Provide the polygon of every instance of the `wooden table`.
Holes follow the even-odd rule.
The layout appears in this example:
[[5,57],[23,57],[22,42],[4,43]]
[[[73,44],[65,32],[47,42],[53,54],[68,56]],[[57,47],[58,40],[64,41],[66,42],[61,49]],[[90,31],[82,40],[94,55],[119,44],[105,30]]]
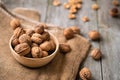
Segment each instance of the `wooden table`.
[[[64,9],[63,6],[56,7],[52,5],[52,0],[13,0],[4,0],[5,5],[9,8],[11,9],[17,7],[21,7],[32,8],[38,10],[41,14],[41,21],[58,25],[65,27],[73,26],[74,25],[79,26],[84,37],[85,37],[88,39],[89,39],[87,33],[91,30],[96,30],[100,32],[102,38],[100,42],[95,42],[91,41],[93,49],[94,48],[100,48],[103,54],[102,60],[98,61],[93,60],[89,55],[88,57],[83,63],[81,66],[83,67],[83,66],[87,67],[91,70],[92,74],[92,80],[120,80],[120,45],[119,47],[120,41],[120,18],[114,18],[109,15],[109,10],[113,7],[115,7],[112,4],[112,0],[83,0],[83,5],[81,10],[79,10],[77,14],[76,13],[77,18],[73,20],[68,19],[68,10]],[[98,4],[100,7],[101,8],[97,11],[95,11],[91,9],[91,5],[95,3],[99,3]],[[84,16],[88,16],[90,20],[90,21],[85,23],[80,19]],[[60,0],[62,4],[63,3],[68,1],[67,0]],[[77,80],[80,80],[78,75],[78,77]],[[119,8],[120,10],[120,7],[118,7]]]

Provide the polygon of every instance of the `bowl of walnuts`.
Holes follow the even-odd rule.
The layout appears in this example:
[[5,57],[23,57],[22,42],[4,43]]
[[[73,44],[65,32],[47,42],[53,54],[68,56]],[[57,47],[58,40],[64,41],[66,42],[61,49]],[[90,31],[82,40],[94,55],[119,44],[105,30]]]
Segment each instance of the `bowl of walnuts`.
[[57,53],[59,47],[59,43],[55,36],[49,32],[44,29],[44,25],[36,25],[34,29],[24,29],[22,28],[20,23],[19,20],[15,19],[13,19],[10,23],[10,24],[13,29],[14,30],[13,35],[10,39],[9,44],[11,51],[12,54],[17,61],[21,64],[28,67],[39,67],[43,66],[47,64],[54,58]]

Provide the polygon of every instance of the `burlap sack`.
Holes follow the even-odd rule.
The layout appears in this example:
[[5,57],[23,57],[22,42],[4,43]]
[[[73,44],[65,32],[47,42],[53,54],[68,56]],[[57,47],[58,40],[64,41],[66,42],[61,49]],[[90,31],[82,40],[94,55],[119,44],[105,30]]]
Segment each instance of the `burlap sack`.
[[[88,51],[90,47],[90,44],[86,39],[79,35],[77,35],[72,39],[68,40],[67,41],[63,35],[63,29],[62,27],[54,26],[52,24],[52,26],[48,24],[49,27],[48,30],[49,31],[51,32],[56,36],[60,43],[67,43],[71,46],[72,50],[70,53],[68,53],[65,55],[59,52],[58,53],[54,59],[48,65],[41,67],[37,69],[33,69],[27,68],[21,65],[17,62],[16,61],[11,54],[10,51],[9,45],[8,45],[10,37],[12,36],[12,32],[13,32],[11,28],[10,27],[9,23],[13,16],[9,15],[4,9],[0,8],[0,80],[75,80],[78,72],[79,67],[81,63],[85,58],[87,55]],[[31,24],[36,25],[32,23],[32,20],[28,19],[27,18],[23,19],[24,17],[19,16],[22,23],[23,24],[28,26],[29,25],[30,25],[29,28],[34,28],[30,26],[33,25]],[[40,16],[35,15],[37,16],[33,15],[36,17],[32,17],[35,19],[33,20],[38,20],[38,17],[37,19],[35,18]],[[28,16],[31,15],[29,11],[29,14],[24,14]],[[20,13],[23,13],[22,10],[19,10]],[[18,11],[13,10],[16,12]],[[34,14],[34,12],[31,13]],[[24,27],[26,27],[25,25]],[[25,10],[24,11],[25,13]]]

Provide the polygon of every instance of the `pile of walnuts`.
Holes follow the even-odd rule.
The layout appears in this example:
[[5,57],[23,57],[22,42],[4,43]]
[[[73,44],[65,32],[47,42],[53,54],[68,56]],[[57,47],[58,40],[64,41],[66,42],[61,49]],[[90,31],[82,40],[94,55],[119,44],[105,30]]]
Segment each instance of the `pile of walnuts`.
[[56,45],[48,32],[44,30],[44,26],[46,26],[41,24],[36,26],[35,26],[34,30],[30,29],[24,29],[22,28],[19,20],[17,19],[13,19],[10,23],[11,26],[14,31],[13,34],[13,38],[11,43],[13,48],[17,54],[18,53],[21,57],[22,56],[33,58],[40,58],[45,57],[51,54],[55,51],[56,47]]

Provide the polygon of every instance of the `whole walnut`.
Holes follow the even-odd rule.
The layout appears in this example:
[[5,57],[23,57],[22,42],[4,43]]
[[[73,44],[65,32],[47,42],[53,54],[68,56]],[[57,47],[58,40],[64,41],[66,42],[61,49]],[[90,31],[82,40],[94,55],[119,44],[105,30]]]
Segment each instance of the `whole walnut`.
[[94,49],[91,51],[91,55],[93,59],[97,60],[101,58],[102,54],[100,50],[100,49],[94,48],[96,49]]
[[100,38],[100,33],[95,30],[91,31],[88,33],[90,39],[95,40],[99,40]]
[[44,31],[44,26],[40,25],[38,25],[36,26],[34,31],[37,33],[42,34]]
[[74,37],[74,33],[72,29],[70,28],[66,28],[63,33],[66,38],[69,39],[73,38]]
[[71,49],[70,45],[69,45],[65,43],[61,43],[59,46],[60,52],[65,53],[72,51],[71,50]]
[[42,57],[44,57],[48,56],[48,52],[46,51],[42,51]]
[[92,75],[90,70],[88,68],[84,67],[79,73],[80,76],[82,80],[90,80]]
[[79,28],[76,26],[71,26],[73,27],[69,27],[73,30],[74,34],[80,34],[80,28]]
[[25,33],[31,37],[34,32],[35,31],[31,29],[27,29],[26,28]]
[[34,43],[33,44],[32,42],[31,47],[38,47],[38,44]]
[[18,38],[14,38],[11,43],[13,47],[14,47],[19,44],[19,42]]
[[42,36],[40,34],[36,33],[34,33],[31,38],[31,40],[35,43],[39,44],[42,43],[43,39],[42,41]]
[[41,58],[42,56],[42,51],[40,47],[34,46],[36,47],[32,47],[31,54],[32,52],[32,57],[35,58]]
[[42,35],[42,39],[45,41],[50,39],[50,34],[47,32],[43,32]]
[[54,41],[52,40],[50,40],[51,48],[50,50],[54,51],[56,49],[56,45]]
[[14,49],[16,52],[17,53],[21,56],[23,56],[29,53],[30,51],[30,46],[26,43],[20,43],[22,44],[18,44],[17,47],[16,45]]
[[25,33],[26,32],[22,29],[24,28],[19,27],[15,29],[13,35],[15,38],[20,38],[18,37]]
[[17,19],[12,19],[10,23],[10,25],[14,31],[17,27],[21,26],[20,25],[20,21]]
[[112,8],[110,11],[110,15],[113,17],[118,17],[120,14],[119,10],[117,9],[119,8]]
[[40,48],[44,51],[49,51],[51,48],[51,43],[48,41],[43,42],[41,45],[40,43]]
[[22,34],[19,38],[19,42],[22,43],[28,43],[30,46],[32,42],[30,36],[26,34]]

